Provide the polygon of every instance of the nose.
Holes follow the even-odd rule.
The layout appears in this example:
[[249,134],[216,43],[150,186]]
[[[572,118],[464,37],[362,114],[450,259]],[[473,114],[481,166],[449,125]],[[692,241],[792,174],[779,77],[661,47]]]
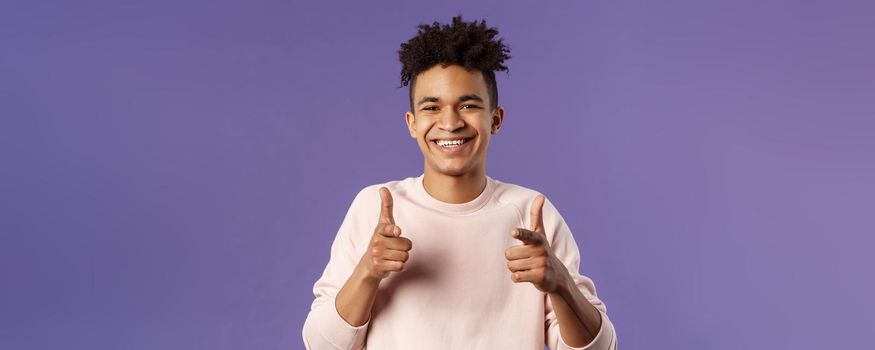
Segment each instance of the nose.
[[440,118],[437,122],[437,126],[442,130],[452,132],[459,129],[464,128],[466,124],[457,110],[452,109],[448,109],[447,112],[443,113]]

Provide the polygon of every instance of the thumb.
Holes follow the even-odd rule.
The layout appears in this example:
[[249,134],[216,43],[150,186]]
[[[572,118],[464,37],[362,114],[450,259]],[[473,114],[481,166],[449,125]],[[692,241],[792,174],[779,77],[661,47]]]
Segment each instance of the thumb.
[[530,213],[530,222],[532,227],[532,231],[543,233],[545,232],[543,221],[543,208],[545,201],[545,197],[542,195],[538,195],[533,201]]
[[390,224],[394,224],[393,209],[393,199],[390,191],[386,187],[382,187],[379,189],[380,193],[381,201],[380,222]]

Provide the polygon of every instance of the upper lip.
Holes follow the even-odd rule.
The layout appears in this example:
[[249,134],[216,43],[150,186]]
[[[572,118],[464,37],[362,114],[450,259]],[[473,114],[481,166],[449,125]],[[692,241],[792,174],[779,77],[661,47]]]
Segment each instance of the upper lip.
[[442,140],[446,141],[453,140],[463,140],[472,138],[474,136],[458,136],[456,137],[445,137],[433,138],[429,141],[438,141]]

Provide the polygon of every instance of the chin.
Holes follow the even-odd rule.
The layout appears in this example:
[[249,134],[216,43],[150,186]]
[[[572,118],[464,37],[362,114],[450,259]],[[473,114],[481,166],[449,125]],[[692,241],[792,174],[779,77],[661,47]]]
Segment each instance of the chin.
[[442,174],[443,175],[450,176],[454,176],[454,177],[458,176],[462,176],[466,174],[467,172],[463,170],[458,170],[452,169],[454,170],[442,170],[438,172]]
[[466,165],[459,166],[438,166],[432,167],[439,173],[443,175],[452,176],[461,176],[471,172],[472,168]]

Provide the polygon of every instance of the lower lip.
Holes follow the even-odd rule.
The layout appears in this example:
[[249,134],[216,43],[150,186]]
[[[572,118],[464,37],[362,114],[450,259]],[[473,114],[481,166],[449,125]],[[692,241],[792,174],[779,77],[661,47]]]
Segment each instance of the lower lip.
[[454,147],[450,148],[446,147],[442,147],[435,142],[436,141],[431,141],[432,144],[442,152],[448,154],[455,154],[459,153],[465,148],[472,142],[472,139],[468,139],[467,141],[459,146]]

